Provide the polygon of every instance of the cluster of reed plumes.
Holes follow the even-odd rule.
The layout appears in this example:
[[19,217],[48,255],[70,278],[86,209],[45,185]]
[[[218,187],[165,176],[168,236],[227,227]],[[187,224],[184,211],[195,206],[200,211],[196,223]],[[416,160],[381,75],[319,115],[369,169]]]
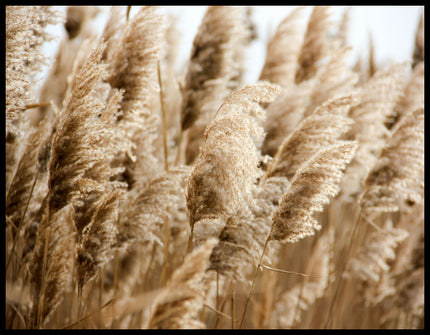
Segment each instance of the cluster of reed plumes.
[[[410,62],[376,65],[373,54],[350,65],[351,48],[346,38],[349,10],[339,22],[333,21],[329,7],[314,7],[306,21],[305,8],[294,9],[280,24],[267,45],[267,55],[258,83],[244,83],[246,49],[257,37],[248,7],[208,7],[194,40],[189,60],[180,74],[175,59],[179,46],[175,20],[154,7],[142,7],[132,16],[129,7],[113,7],[101,36],[89,28],[99,9],[92,7],[69,7],[64,18],[53,7],[6,7],[6,198],[5,202],[6,284],[6,328],[424,328],[424,21],[420,20]],[[32,79],[45,61],[40,48],[49,37],[44,29],[49,24],[63,24],[67,31],[41,90],[36,96]]]

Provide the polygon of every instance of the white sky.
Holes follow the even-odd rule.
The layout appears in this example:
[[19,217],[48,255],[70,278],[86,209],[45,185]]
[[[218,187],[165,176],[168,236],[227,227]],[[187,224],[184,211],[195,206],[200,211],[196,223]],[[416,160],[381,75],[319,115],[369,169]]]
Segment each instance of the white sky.
[[[368,55],[369,34],[370,32],[374,41],[376,62],[382,65],[386,62],[397,62],[411,59],[414,45],[415,35],[420,16],[425,6],[351,6],[349,40],[354,49],[353,57],[360,55]],[[277,26],[295,6],[254,6],[253,17],[259,37],[248,50],[246,58],[247,70],[245,79],[250,83],[255,82],[263,65],[265,56],[267,38],[276,31]],[[183,65],[189,57],[194,36],[200,23],[207,6],[164,6],[160,9],[169,13],[174,13],[178,17],[177,26],[182,35],[181,49],[178,58],[178,66]],[[48,27],[51,34],[58,36],[57,40],[46,44],[45,48],[47,56],[52,57],[56,54],[58,42],[65,33],[63,24]],[[94,28],[99,31],[103,29],[110,6],[104,6],[94,23]],[[333,6],[332,11],[334,20],[340,19],[346,6]],[[131,16],[138,11],[140,7],[132,7]],[[66,7],[58,7],[63,11]],[[311,6],[308,10],[309,15],[311,11]]]

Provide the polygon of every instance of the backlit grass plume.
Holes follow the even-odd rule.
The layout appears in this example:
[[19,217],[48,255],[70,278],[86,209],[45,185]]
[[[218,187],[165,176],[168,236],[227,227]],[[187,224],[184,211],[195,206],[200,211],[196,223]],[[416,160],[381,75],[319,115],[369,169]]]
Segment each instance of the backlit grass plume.
[[240,87],[243,73],[243,57],[245,53],[245,48],[248,44],[251,33],[247,16],[247,9],[243,7],[237,7],[233,8],[221,6],[214,6],[207,9],[194,40],[183,89],[183,98],[181,118],[182,131],[189,129],[185,158],[187,164],[191,164],[198,155],[198,149],[206,127],[222,102],[229,94]]

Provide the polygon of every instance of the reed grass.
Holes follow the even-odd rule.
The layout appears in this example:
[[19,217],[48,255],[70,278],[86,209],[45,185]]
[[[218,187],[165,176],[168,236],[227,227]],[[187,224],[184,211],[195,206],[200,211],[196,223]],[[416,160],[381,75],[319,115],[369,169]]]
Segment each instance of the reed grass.
[[[69,6],[63,17],[52,8],[40,6],[6,6],[5,260],[6,298],[6,329],[137,329],[235,329],[239,328],[362,329],[424,329],[424,15],[420,19],[414,37],[414,51],[406,62],[378,64],[374,59],[379,45],[372,43],[367,61],[349,62],[352,50],[347,33],[352,7],[336,23],[328,6],[315,6],[306,20],[303,7],[290,11],[267,42],[267,53],[257,83],[244,81],[247,48],[257,37],[252,17],[259,14],[246,7],[208,6],[195,36],[186,65],[178,69],[176,55],[181,46],[175,20],[156,7],[114,6],[102,31],[99,35],[90,26],[101,11],[96,7]],[[65,32],[39,93],[33,92],[33,77],[47,61],[40,49],[50,37],[45,31],[47,24],[63,25]]]

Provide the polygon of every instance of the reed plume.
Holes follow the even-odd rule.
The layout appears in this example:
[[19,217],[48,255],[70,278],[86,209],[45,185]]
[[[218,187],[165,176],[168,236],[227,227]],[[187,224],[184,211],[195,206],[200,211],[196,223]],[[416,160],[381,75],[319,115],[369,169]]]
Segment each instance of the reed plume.
[[257,103],[272,101],[281,90],[273,84],[262,82],[255,85],[246,86],[242,89],[235,92],[221,105],[214,119],[205,131],[206,139],[201,148],[199,156],[193,167],[187,187],[187,204],[192,230],[197,221],[207,218],[229,217],[242,213],[246,213],[255,205],[252,193],[256,182],[262,173],[258,168],[260,157],[257,149],[263,140],[263,130],[259,122],[264,116],[264,110]]
[[320,150],[315,154],[300,167],[295,174],[286,193],[283,195],[278,208],[273,215],[272,220],[272,228],[269,238],[271,240],[294,242],[301,238],[310,235],[314,235],[315,231],[321,228],[320,224],[312,217],[313,212],[323,210],[323,205],[329,203],[331,197],[335,196],[339,190],[338,184],[343,176],[343,170],[353,157],[358,146],[357,142],[339,142]]
[[56,24],[58,19],[57,12],[46,6],[7,6],[6,9],[6,138],[9,142],[15,136],[19,134],[19,127],[15,124],[25,110],[25,106],[31,103],[32,97],[32,84],[30,76],[41,70],[41,66],[47,61],[41,51],[41,45],[51,37],[45,31],[46,26],[50,24]]
[[[38,159],[39,151],[45,139],[44,137],[48,126],[45,122],[41,122],[38,128],[32,129],[25,142],[26,142],[22,155],[10,184],[6,192],[5,213],[8,220],[15,228],[20,229],[20,226],[23,222],[26,211],[27,204],[30,200],[35,198],[33,191],[34,186],[33,184],[37,181],[39,168]],[[15,237],[16,230],[13,230],[14,234]]]
[[242,61],[245,49],[249,42],[251,32],[246,7],[233,8],[221,6],[210,6],[206,11],[194,40],[183,89],[183,98],[181,119],[182,131],[189,129],[185,157],[186,164],[191,164],[198,155],[205,128],[213,117],[218,107],[227,96],[241,85],[243,69]]
[[[345,190],[345,198],[357,196],[368,173],[371,168],[375,163],[380,152],[386,140],[389,135],[389,131],[385,125],[394,115],[394,108],[399,101],[402,94],[403,85],[407,67],[405,63],[398,63],[384,70],[381,70],[374,74],[371,79],[362,86],[359,92],[361,99],[360,103],[349,110],[348,116],[354,120],[354,124],[350,130],[346,135],[346,139],[354,139],[360,142],[360,146],[353,160],[347,169],[345,178],[342,184],[342,189]],[[372,134],[371,138],[368,134]]]
[[30,266],[33,300],[32,319],[33,327],[44,327],[49,324],[50,318],[62,302],[66,293],[72,289],[72,284],[74,276],[74,269],[76,257],[76,230],[73,218],[74,212],[74,206],[70,204],[60,209],[51,216],[45,215],[39,227],[35,248]]
[[[233,6],[208,6],[183,64],[178,62],[187,42],[180,33],[182,16],[172,16],[171,8],[120,6],[111,7],[71,6],[60,9],[65,15],[45,6],[6,6],[6,10],[5,205],[6,296],[5,311],[6,329],[106,329],[367,328],[424,328],[424,278],[424,12],[417,15],[417,28],[410,40],[415,49],[402,64],[379,58],[379,43],[369,33],[365,51],[352,54],[355,41],[348,38],[354,7],[335,22],[330,7],[311,7],[306,21],[303,7],[289,9],[272,36],[261,39],[260,8]],[[258,82],[246,83],[246,67],[263,41],[267,55],[257,72]],[[50,38],[46,27],[56,22],[58,52],[47,64],[43,51]],[[105,26],[95,27],[104,18]],[[50,68],[41,75],[44,64]]]
[[[130,195],[121,206],[124,213],[120,216],[119,223],[119,232],[118,241],[116,247],[120,251],[119,255],[121,264],[121,278],[125,283],[121,289],[126,290],[131,290],[135,284],[142,280],[139,276],[142,271],[148,271],[146,262],[139,267],[140,257],[144,257],[144,253],[158,246],[163,246],[165,242],[162,232],[167,220],[173,221],[181,216],[180,212],[185,210],[185,182],[190,172],[189,167],[181,166],[162,173],[154,178],[145,186],[141,186],[136,189],[136,195]],[[176,220],[177,224],[176,228],[184,229],[185,223],[181,225]],[[177,256],[184,253],[180,250],[176,250]],[[160,255],[157,253],[156,261],[159,262]]]
[[300,48],[302,44],[304,35],[300,21],[303,17],[303,7],[298,7],[285,17],[278,26],[276,31],[267,46],[267,53],[263,67],[260,74],[259,80],[266,80],[277,84],[283,87],[287,87],[294,83],[296,70]]
[[414,203],[419,203],[423,201],[424,191],[424,109],[420,108],[406,115],[393,130],[392,136],[388,139],[387,144],[383,149],[375,166],[369,173],[366,179],[364,193],[361,199],[361,205],[364,216],[371,220],[378,212],[395,211],[399,209],[399,200],[408,200]]
[[[56,55],[54,63],[40,91],[39,98],[40,102],[48,102],[52,101],[60,111],[63,107],[63,101],[67,91],[68,83],[68,79],[72,72],[80,48],[85,40],[95,35],[90,26],[91,21],[96,17],[99,12],[99,8],[92,6],[71,6],[67,8],[64,26],[67,33],[61,41]],[[48,119],[52,122],[55,118],[55,112],[51,104],[38,107],[36,120]],[[86,50],[86,55],[90,50]]]
[[157,60],[161,59],[164,47],[163,38],[166,27],[166,20],[165,16],[157,12],[157,8],[148,6],[141,9],[126,25],[121,35],[111,47],[109,58],[109,73],[108,82],[114,88],[125,90],[120,109],[122,114],[118,116],[118,125],[124,132],[124,142],[130,142],[132,146],[125,157],[119,157],[118,165],[124,165],[126,169],[122,176],[128,187],[132,188],[137,180],[143,183],[155,176],[159,162],[152,148],[154,140],[158,137],[159,121],[158,112],[154,108],[155,97],[158,93]]
[[[115,215],[116,210],[115,206],[109,206],[101,199],[104,194],[112,192],[119,196],[115,189],[124,188],[124,184],[111,179],[121,172],[122,168],[112,168],[111,163],[117,153],[123,149],[116,143],[117,137],[114,132],[115,114],[121,97],[120,93],[112,91],[108,96],[101,95],[99,89],[104,87],[102,80],[107,79],[106,65],[100,62],[104,48],[104,44],[99,44],[94,50],[78,75],[74,77],[70,85],[72,92],[66,101],[52,145],[49,167],[49,217],[65,206],[71,204],[75,205],[74,221],[78,234],[79,256],[80,265],[89,268],[88,257],[97,264],[106,257],[106,253],[110,251],[111,238],[106,236],[112,228],[96,228],[102,223],[91,221],[99,219],[108,220],[105,225],[112,225],[111,215]],[[108,243],[94,250],[93,245],[98,240]],[[95,275],[93,270],[86,274],[79,272],[87,279]],[[81,286],[85,283],[82,276],[79,280]],[[101,214],[101,208],[110,213]]]
[[315,75],[317,71],[319,62],[325,57],[330,46],[330,42],[328,34],[332,23],[330,19],[330,7],[326,6],[315,6],[312,11],[311,15],[309,19],[304,39],[298,58],[298,65],[295,76],[295,80],[296,84],[309,79]]
[[296,85],[293,85],[287,88],[283,94],[270,104],[267,108],[267,119],[263,126],[267,135],[266,135],[262,149],[262,153],[273,157],[284,140],[288,136],[292,133],[297,125],[303,120],[307,106],[309,106],[311,100],[310,95],[313,90],[317,80],[314,78]]
[[[378,302],[382,310],[382,315],[380,321],[380,326],[386,328],[391,328],[396,326],[400,328],[422,328],[424,321],[424,295],[423,291],[424,275],[424,213],[423,208],[424,204],[418,204],[407,213],[403,214],[398,224],[398,229],[403,229],[407,231],[409,235],[398,247],[395,260],[391,265],[390,272],[383,279],[380,285],[384,288],[377,291]],[[367,297],[370,302],[374,303],[376,299],[369,294]]]
[[403,91],[403,95],[397,105],[395,109],[396,114],[394,120],[389,125],[390,128],[392,128],[396,122],[397,122],[405,115],[409,112],[424,106],[424,97],[425,93],[424,88],[424,62],[421,62],[414,67],[411,75]]
[[315,153],[320,149],[333,144],[344,134],[350,129],[353,122],[347,115],[350,108],[359,102],[351,97],[345,97],[332,100],[319,107],[315,112],[305,119],[297,126],[292,134],[286,138],[279,148],[275,156],[269,165],[266,171],[266,177],[283,176],[290,180],[299,168],[303,164]]
[[[182,129],[186,130],[199,118],[204,118],[208,122],[216,110],[216,105],[226,98],[229,93],[239,87],[242,67],[239,62],[243,55],[243,49],[249,34],[246,23],[246,8],[232,8],[220,6],[210,6],[206,11],[194,40],[184,86],[184,102],[182,114]],[[209,103],[213,104],[211,108],[204,106]]]
[[384,228],[379,231],[375,231],[366,238],[365,245],[360,249],[355,257],[353,257],[348,265],[348,270],[363,281],[373,283],[377,283],[380,279],[383,272],[388,272],[389,268],[387,262],[392,261],[395,257],[395,249],[408,235],[406,230],[393,228],[392,223],[388,222]]

